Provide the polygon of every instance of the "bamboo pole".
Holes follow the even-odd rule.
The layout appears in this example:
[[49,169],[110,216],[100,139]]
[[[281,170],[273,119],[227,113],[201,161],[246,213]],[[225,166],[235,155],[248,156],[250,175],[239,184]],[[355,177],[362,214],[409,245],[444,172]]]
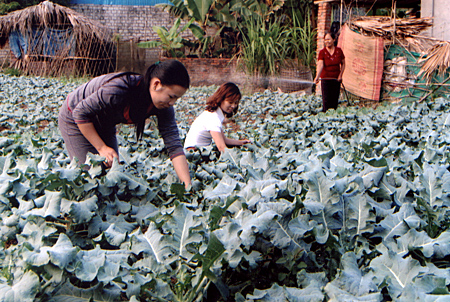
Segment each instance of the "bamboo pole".
[[450,75],[448,78],[441,83],[435,88],[419,100],[419,102],[421,102],[427,98],[436,91],[443,86],[446,82],[450,81]]

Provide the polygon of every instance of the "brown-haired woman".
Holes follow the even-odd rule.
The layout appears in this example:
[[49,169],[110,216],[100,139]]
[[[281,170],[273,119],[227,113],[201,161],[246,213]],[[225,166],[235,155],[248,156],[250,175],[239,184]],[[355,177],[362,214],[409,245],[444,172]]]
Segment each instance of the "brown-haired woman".
[[223,123],[226,117],[231,117],[237,112],[241,94],[239,89],[234,83],[228,82],[220,86],[214,94],[207,99],[205,111],[200,114],[194,121],[186,137],[184,147],[187,149],[198,146],[208,146],[214,141],[219,151],[224,151],[226,147],[235,146],[241,146],[251,142],[247,139],[241,140],[226,138],[223,131]]
[[323,112],[326,112],[329,108],[337,109],[340,90],[340,85],[342,81],[342,77],[345,67],[345,57],[341,48],[335,46],[335,35],[329,32],[324,35],[324,41],[325,47],[319,51],[317,69],[317,74],[314,81],[317,85],[320,77],[321,81],[321,85],[323,104]]

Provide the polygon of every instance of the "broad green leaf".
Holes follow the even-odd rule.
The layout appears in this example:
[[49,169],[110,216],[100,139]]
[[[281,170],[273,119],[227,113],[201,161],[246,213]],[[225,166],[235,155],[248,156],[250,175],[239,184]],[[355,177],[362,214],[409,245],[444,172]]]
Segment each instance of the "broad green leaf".
[[212,206],[209,215],[209,225],[211,230],[213,231],[217,228],[220,221],[225,215],[228,210],[232,205],[234,203],[237,201],[238,197],[229,197],[226,199],[226,203],[222,208],[220,205],[216,205]]
[[306,183],[308,187],[308,191],[306,194],[304,202],[306,208],[314,215],[318,215],[323,212],[328,204],[332,206],[334,204],[338,203],[340,199],[333,188],[334,182],[328,179],[320,169],[305,173],[304,177]]
[[38,165],[37,164],[38,172],[38,173],[43,174],[44,174],[46,170],[48,170],[51,164],[51,159],[53,155],[47,148],[44,148],[43,150],[41,159]]
[[43,218],[37,217],[38,218],[32,221],[29,217],[24,226],[21,233],[17,235],[18,244],[22,244],[27,245],[31,247],[36,251],[43,247],[45,239],[51,235],[57,232],[57,229],[47,224]]
[[397,237],[405,235],[411,228],[418,228],[421,222],[414,209],[411,204],[403,204],[399,211],[395,213],[384,218],[380,223],[382,230],[377,236],[381,236],[385,242],[389,242],[394,240]]
[[63,233],[61,233],[55,245],[48,249],[48,253],[50,257],[50,261],[57,266],[62,269],[63,269],[73,260],[77,253],[77,248],[73,246],[69,238]]
[[14,140],[11,139],[6,137],[0,137],[0,148],[4,148],[13,144]]
[[169,34],[166,28],[159,26],[154,26],[153,29],[158,35],[158,36],[161,40],[164,45],[170,45],[170,41],[167,38]]
[[448,282],[447,278],[441,276],[437,276],[433,274],[427,274],[416,279],[414,283],[414,288],[418,291],[416,292],[428,293],[432,295],[439,295],[446,296],[450,295],[450,293],[447,288]]
[[426,267],[421,266],[418,260],[413,259],[410,257],[404,258],[397,254],[392,254],[387,252],[371,260],[370,266],[374,271],[375,280],[373,281],[379,286],[384,282],[386,283],[388,292],[394,297],[397,297],[402,294],[407,286],[413,283],[415,279],[428,271]]
[[[257,158],[255,154],[250,152],[245,152],[240,160],[240,166],[243,167],[250,168],[254,169],[258,171],[266,171],[269,167],[268,159],[264,157],[259,157]],[[257,179],[260,180],[262,179]]]
[[174,294],[169,285],[165,282],[157,278],[155,283],[150,290],[146,290],[146,293],[151,296],[158,300],[167,301],[173,301],[176,299]]
[[[202,277],[208,277],[211,281],[216,282],[218,278],[214,274],[210,269],[214,266],[215,262],[221,257],[225,250],[225,249],[222,243],[213,233],[211,233],[208,244],[207,248],[203,255],[197,254],[194,258],[202,262]],[[201,284],[198,282],[197,287]]]
[[205,32],[201,27],[196,24],[191,24],[190,23],[189,28],[194,36],[195,37],[200,40],[204,38],[205,34]]
[[443,205],[443,201],[444,199],[442,187],[441,174],[438,169],[439,167],[435,165],[431,165],[425,164],[423,172],[417,180],[420,181],[420,186],[418,183],[417,186],[419,189],[420,195],[424,200],[431,208]]
[[27,217],[30,215],[34,215],[43,217],[47,217],[58,218],[60,215],[60,209],[61,205],[62,193],[60,192],[55,192],[45,191],[45,195],[39,198],[40,200],[34,202],[36,203],[43,204],[43,206],[32,210],[26,213],[23,217]]
[[241,248],[241,240],[239,236],[241,230],[240,226],[236,223],[228,223],[221,228],[214,231],[214,233],[224,246],[226,250],[225,253],[225,257],[229,263],[232,268],[235,268],[241,261],[244,254]]
[[150,203],[141,205],[132,208],[132,214],[137,222],[142,225],[146,220],[151,218],[159,214],[159,210],[157,207]]
[[150,222],[149,226],[146,232],[141,236],[137,235],[135,238],[138,240],[139,246],[142,252],[152,255],[156,259],[157,263],[164,265],[170,263],[176,259],[172,258],[175,256],[173,244],[174,243],[167,238],[168,237],[163,235],[153,222]]
[[138,47],[143,48],[156,48],[160,46],[161,44],[161,42],[157,41],[147,41],[143,42],[139,42],[137,45]]
[[[428,293],[422,288],[416,286],[416,284],[409,284],[402,295],[396,299],[396,301],[403,302],[416,301],[439,302],[445,302],[448,298],[448,294],[442,293],[432,294],[434,293]],[[436,282],[435,285],[441,283],[436,280],[432,280],[432,282]]]
[[89,222],[96,213],[96,212],[98,208],[97,204],[98,200],[97,196],[93,196],[89,198],[79,202],[71,202],[70,207],[70,212],[69,212],[74,222],[78,224],[81,223]]
[[106,175],[105,180],[105,185],[110,188],[117,186],[122,192],[126,187],[127,192],[129,190],[133,191],[136,196],[143,196],[147,192],[148,188],[148,184],[141,179],[136,178],[130,174],[124,173],[123,168],[120,164],[116,163],[110,169]]
[[361,235],[366,232],[370,233],[373,232],[374,226],[376,222],[376,217],[372,210],[373,208],[366,199],[364,192],[365,191],[362,182],[358,185],[358,188],[348,193],[343,195],[344,200],[345,214],[345,228],[349,230],[356,235]]
[[44,267],[45,273],[49,276],[51,276],[52,277],[48,280],[56,284],[60,284],[63,282],[63,278],[65,270],[63,269],[61,269],[54,265],[50,264],[45,266]]
[[102,283],[98,283],[91,287],[87,288],[83,288],[77,287],[73,285],[67,280],[52,296],[49,302],[89,302],[93,301],[104,302],[111,302],[120,300],[120,297],[116,295],[112,295],[106,292],[105,287]]
[[292,230],[291,227],[294,225],[290,223],[286,225],[285,221],[273,221],[269,226],[267,233],[269,237],[271,242],[278,248],[282,249],[287,255],[291,255],[297,257],[305,250],[309,248],[309,245],[305,243],[302,239],[303,234],[299,234],[295,233],[296,229]]
[[327,278],[324,272],[314,273],[309,273],[304,269],[303,269],[297,273],[297,283],[299,287],[303,288],[312,287],[316,287],[320,289],[322,289],[328,282]]
[[43,246],[39,249],[36,249],[32,251],[25,250],[22,254],[22,255],[26,261],[29,265],[38,267],[43,266],[49,263],[50,259],[48,252],[48,247]]
[[107,284],[112,281],[118,277],[121,266],[126,266],[127,260],[129,256],[128,252],[121,250],[113,251],[106,251],[106,258],[103,266],[99,268],[98,274],[97,275],[97,279],[101,282]]
[[424,231],[419,232],[415,229],[411,229],[404,235],[400,237],[396,240],[397,246],[394,251],[398,254],[402,256],[414,249],[420,249],[425,257],[429,258],[435,253],[435,249],[442,250],[446,250],[446,254],[440,254],[440,257],[444,257],[450,253],[448,249],[450,246],[450,232],[444,232],[438,237],[434,239],[430,238]]
[[96,238],[93,238],[94,241],[99,242],[100,242],[103,237],[104,237],[107,242],[113,246],[120,246],[126,238],[127,234],[120,229],[116,227],[117,226],[113,223],[109,225],[109,226],[101,235]]
[[[156,261],[156,259],[152,256],[145,254],[143,254],[143,258],[133,263],[132,268],[138,272],[140,277],[138,278],[143,278],[143,275],[147,273],[153,275],[153,274],[158,275],[162,275],[168,272],[170,272],[170,267],[162,265]],[[138,289],[139,293],[140,289]]]
[[[122,279],[122,281],[126,284],[127,288],[126,289],[126,293],[128,297],[136,295],[137,295],[138,297],[141,292],[142,287],[150,283],[153,279],[150,274],[145,275],[142,271],[140,273],[138,272],[125,275]],[[151,269],[151,267],[145,267],[146,270]]]
[[200,20],[202,24],[202,25],[206,25],[206,18],[208,18],[209,12],[210,9],[214,2],[213,0],[192,0],[194,1],[189,1],[187,7],[186,7],[190,13],[191,16],[196,20]]
[[105,264],[106,254],[104,250],[103,250],[97,245],[94,249],[90,250],[79,250],[75,258],[72,262],[67,268],[67,271],[74,272],[76,277],[80,280],[90,282],[94,280],[97,276],[99,269]]
[[332,283],[329,283],[325,288],[326,293],[329,298],[329,302],[352,301],[361,301],[376,302],[380,302],[384,301],[382,296],[381,293],[369,293],[362,296],[356,296],[352,294],[349,294],[348,292],[337,287]]
[[228,164],[229,169],[239,169],[240,167],[240,158],[239,154],[236,150],[230,149],[227,148],[222,154],[220,158],[220,161]]
[[369,189],[374,186],[378,186],[380,182],[386,171],[386,167],[382,167],[378,168],[370,166],[371,165],[366,164],[365,166],[364,164],[364,169],[359,175],[363,180],[366,189]]
[[303,214],[289,221],[289,228],[296,234],[300,236],[304,236],[306,232],[312,231],[315,226],[317,226],[317,222],[309,218],[311,217],[307,214]]
[[202,214],[200,210],[194,211],[187,208],[186,204],[180,203],[166,220],[163,226],[164,231],[171,234],[175,244],[177,245],[177,249],[179,256],[189,261],[194,255],[195,248],[193,247],[200,245],[204,239],[204,227],[202,223]]
[[253,244],[257,234],[262,233],[269,227],[269,223],[277,217],[277,213],[272,210],[268,209],[259,210],[255,213],[245,210],[238,212],[233,221],[238,223],[241,230],[239,236],[241,242],[244,246],[249,247]]
[[214,199],[218,198],[219,199],[224,200],[230,196],[236,188],[237,184],[238,186],[238,181],[235,180],[227,175],[226,174],[215,188],[204,192],[204,197],[207,199]]
[[62,179],[66,179],[68,181],[75,181],[81,174],[81,170],[79,166],[71,164],[65,168],[63,167],[57,167],[52,169],[52,172],[58,175],[58,177]]
[[9,301],[14,302],[16,301],[33,302],[40,289],[40,285],[39,278],[33,271],[28,271],[23,275],[11,286],[4,284],[0,284],[0,300],[5,301]]
[[364,274],[358,267],[356,255],[351,252],[347,252],[342,257],[341,263],[342,269],[338,274],[335,279],[326,285],[325,291],[330,298],[331,296],[331,301],[343,301],[347,300],[358,301],[382,301],[382,295],[378,291],[377,287],[372,280],[373,276]]
[[290,287],[280,286],[275,282],[270,289],[262,290],[256,289],[253,293],[246,296],[247,299],[252,299],[251,301],[265,302],[278,301],[306,302],[319,302],[323,301],[324,296],[322,292],[319,288],[313,287],[308,287],[304,289]]

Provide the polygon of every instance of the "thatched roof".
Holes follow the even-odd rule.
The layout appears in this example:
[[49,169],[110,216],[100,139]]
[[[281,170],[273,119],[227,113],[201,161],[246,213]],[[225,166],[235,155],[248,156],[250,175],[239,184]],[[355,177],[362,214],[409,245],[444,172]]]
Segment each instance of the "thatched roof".
[[0,47],[4,47],[8,41],[12,56],[7,57],[10,66],[22,70],[27,74],[46,76],[77,75],[75,76],[96,75],[111,72],[114,68],[114,48],[112,44],[111,35],[107,28],[69,8],[55,4],[49,1],[45,1],[37,5],[13,12],[5,16],[0,16]]
[[0,37],[7,37],[11,31],[18,31],[22,33],[29,32],[33,27],[62,29],[71,27],[75,36],[82,37],[90,37],[102,40],[106,38],[107,32],[106,28],[99,23],[90,19],[75,11],[69,8],[55,4],[49,1],[44,1],[37,5],[26,8],[21,10],[15,11],[4,16],[0,16]]

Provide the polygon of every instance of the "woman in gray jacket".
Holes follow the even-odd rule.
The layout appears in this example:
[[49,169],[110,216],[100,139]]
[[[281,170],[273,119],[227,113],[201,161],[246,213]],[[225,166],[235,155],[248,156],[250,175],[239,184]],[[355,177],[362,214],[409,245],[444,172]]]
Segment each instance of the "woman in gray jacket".
[[158,127],[178,177],[188,187],[190,180],[188,166],[176,123],[173,105],[189,88],[190,81],[188,73],[183,64],[176,60],[157,62],[148,68],[145,76],[129,72],[108,74],[97,77],[82,85],[68,95],[59,112],[58,124],[71,160],[75,157],[84,164],[88,151],[105,157],[105,167],[111,167],[114,158],[119,159],[115,125],[123,123],[128,124],[134,124],[136,129],[136,137],[138,141],[142,136],[146,119],[151,115],[157,115]]

